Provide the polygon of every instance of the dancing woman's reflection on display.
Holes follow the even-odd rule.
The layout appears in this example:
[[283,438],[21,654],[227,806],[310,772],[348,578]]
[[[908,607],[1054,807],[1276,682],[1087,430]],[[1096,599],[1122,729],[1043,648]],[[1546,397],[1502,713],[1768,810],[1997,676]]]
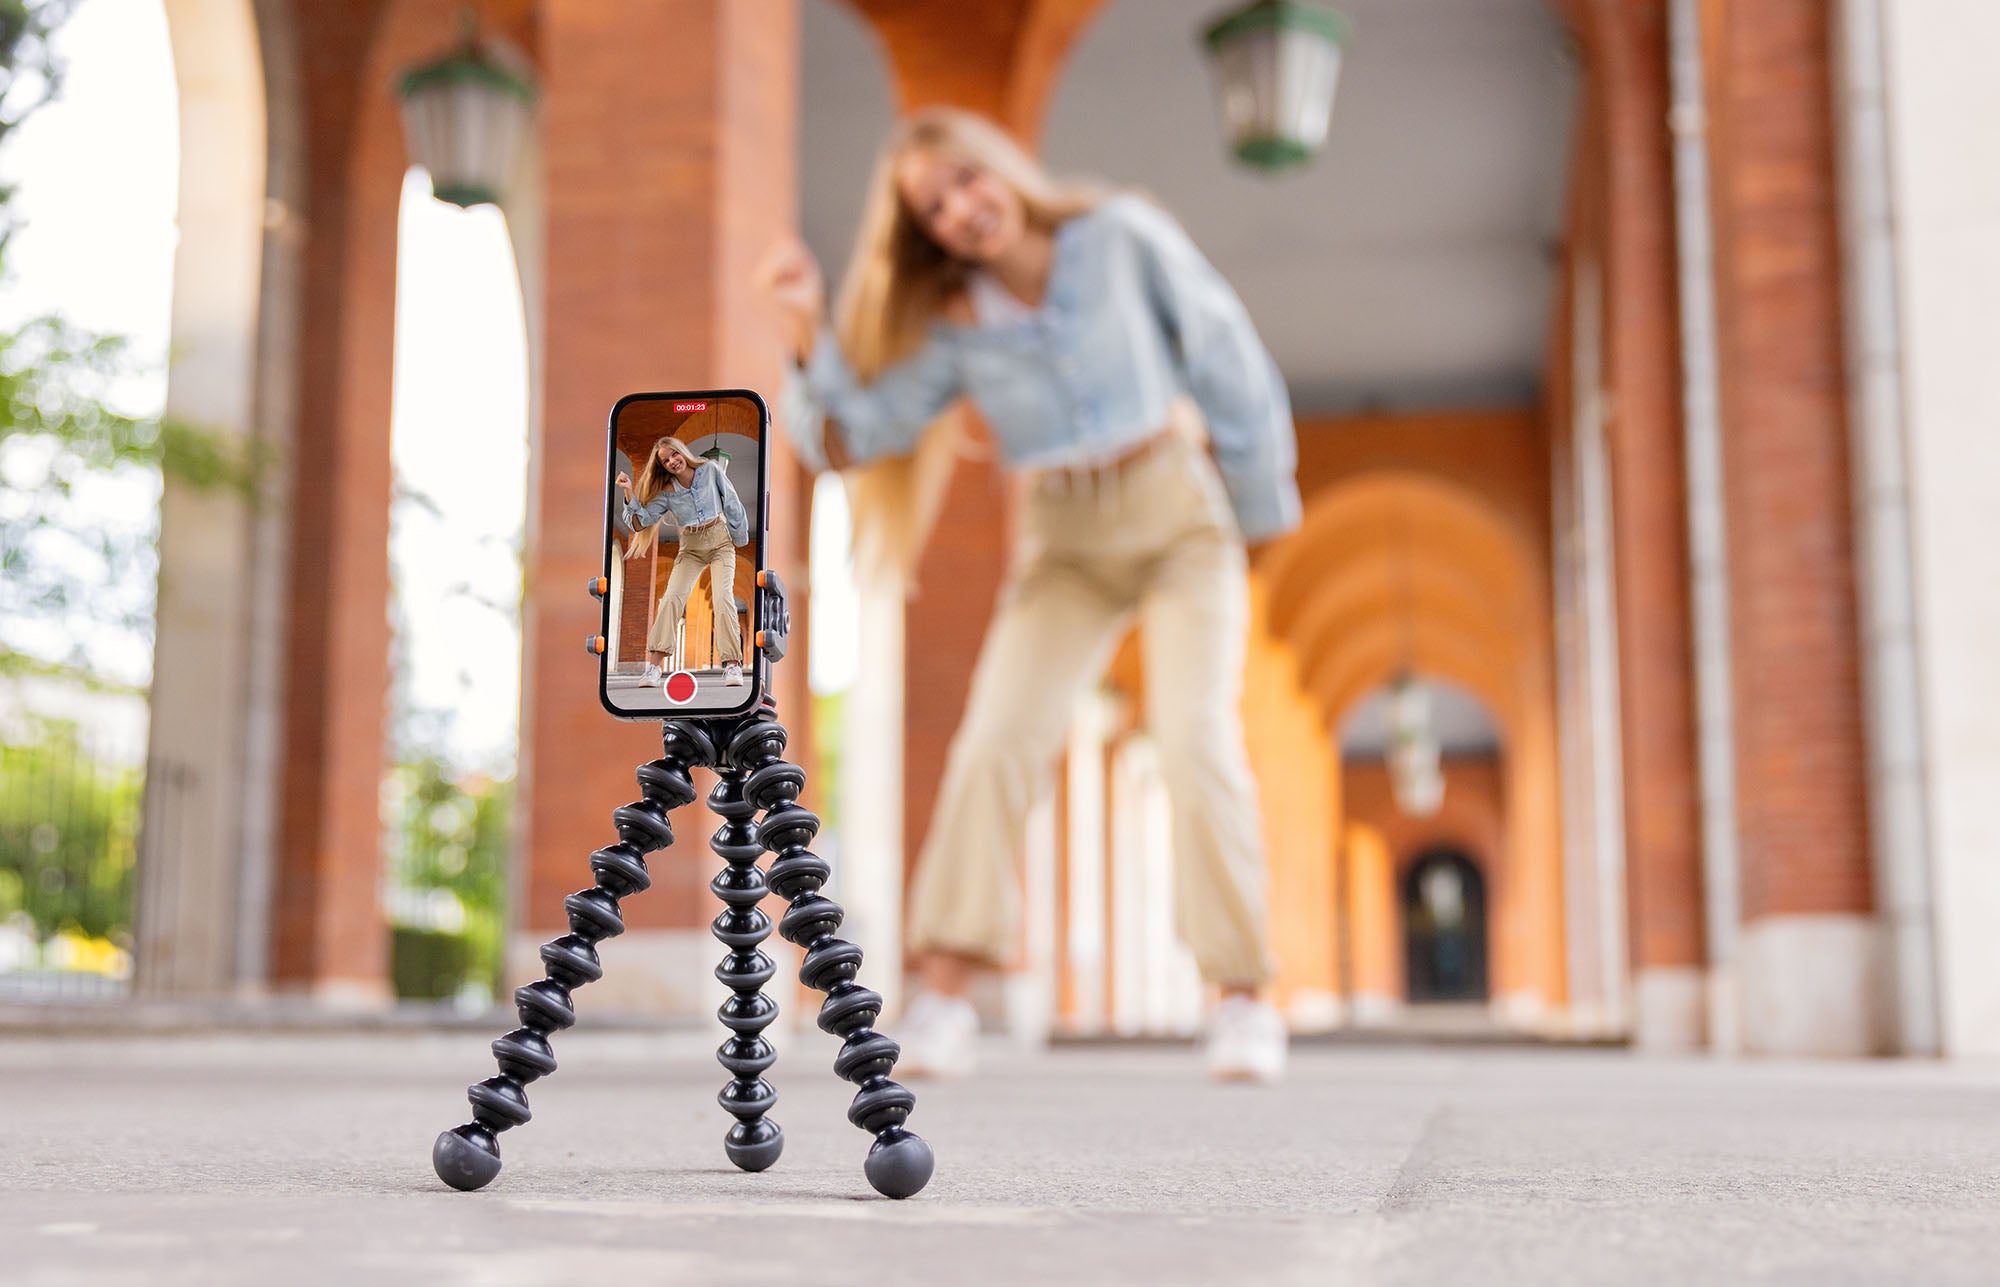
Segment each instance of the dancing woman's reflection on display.
[[725,471],[715,462],[696,459],[679,440],[668,436],[658,441],[634,483],[629,474],[619,472],[616,482],[624,496],[624,519],[644,543],[648,529],[679,545],[671,572],[653,617],[647,639],[646,682],[660,682],[671,654],[677,667],[676,641],[688,601],[704,568],[709,569],[714,623],[715,657],[723,669],[725,686],[742,685],[742,640],[734,593],[736,547],[749,543],[749,524],[745,510]]

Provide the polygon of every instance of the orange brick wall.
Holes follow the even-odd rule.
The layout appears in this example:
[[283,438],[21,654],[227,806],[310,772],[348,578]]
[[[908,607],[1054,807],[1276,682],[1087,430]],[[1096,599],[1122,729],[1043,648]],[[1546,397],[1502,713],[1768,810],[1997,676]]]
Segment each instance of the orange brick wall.
[[1721,338],[1738,801],[1745,918],[1775,913],[1865,912],[1872,906],[1842,354],[1840,274],[1829,59],[1828,7],[1820,0],[1709,4]]

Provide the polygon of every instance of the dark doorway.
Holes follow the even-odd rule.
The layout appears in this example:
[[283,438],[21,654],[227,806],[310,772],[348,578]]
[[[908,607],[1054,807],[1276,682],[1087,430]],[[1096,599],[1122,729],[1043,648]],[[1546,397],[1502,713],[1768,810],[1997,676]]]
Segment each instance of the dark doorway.
[[1407,870],[1402,881],[1401,896],[1405,932],[1407,996],[1410,1002],[1483,1002],[1488,998],[1486,904],[1483,880],[1476,865],[1461,850],[1442,848],[1425,851]]

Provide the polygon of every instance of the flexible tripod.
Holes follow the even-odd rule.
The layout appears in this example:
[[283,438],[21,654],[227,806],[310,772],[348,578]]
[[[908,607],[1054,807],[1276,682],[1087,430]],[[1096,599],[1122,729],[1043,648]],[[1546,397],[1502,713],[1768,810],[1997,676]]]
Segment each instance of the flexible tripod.
[[[730,950],[714,973],[733,992],[716,1013],[730,1034],[717,1051],[718,1062],[733,1076],[717,1100],[736,1120],[725,1135],[724,1152],[743,1171],[762,1171],[776,1162],[783,1148],[783,1130],[767,1116],[777,1092],[762,1076],[777,1056],[762,1034],[778,1008],[761,990],[777,969],[760,947],[773,926],[758,904],[773,891],[790,905],[777,926],[783,938],[805,950],[799,979],[826,996],[816,1020],[822,1029],[844,1039],[833,1071],[859,1088],[847,1114],[852,1124],[876,1136],[863,1167],[870,1184],[886,1197],[905,1198],[923,1189],[935,1164],[929,1144],[904,1127],[916,1097],[889,1077],[901,1048],[875,1028],[883,1004],[880,995],[856,982],[862,949],[835,936],[844,911],[819,891],[830,875],[829,863],[808,850],[821,819],[797,803],[806,773],[782,758],[788,738],[768,694],[761,708],[744,717],[667,719],[662,726],[662,756],[636,768],[642,799],[612,811],[619,841],[590,854],[595,884],[564,899],[570,931],[540,948],[547,976],[514,992],[521,1025],[492,1043],[500,1074],[468,1087],[474,1120],[439,1135],[432,1158],[438,1176],[457,1190],[476,1190],[493,1181],[502,1167],[496,1135],[531,1119],[524,1086],[557,1068],[548,1036],[575,1023],[572,991],[603,976],[595,944],[624,931],[619,900],[650,887],[645,855],[674,843],[668,813],[697,799],[690,769],[711,766],[720,778],[706,802],[723,821],[709,845],[726,864],[710,885],[726,908],[712,921],[712,934]],[[757,575],[767,626],[756,642],[773,662],[783,656],[789,620],[782,581],[768,570]],[[767,877],[757,864],[767,850],[774,855]]]

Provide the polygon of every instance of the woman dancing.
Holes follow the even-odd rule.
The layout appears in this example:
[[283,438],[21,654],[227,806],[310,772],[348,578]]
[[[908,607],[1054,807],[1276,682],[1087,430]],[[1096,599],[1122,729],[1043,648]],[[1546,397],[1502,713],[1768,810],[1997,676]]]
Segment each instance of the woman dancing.
[[698,461],[678,439],[661,438],[640,471],[636,489],[629,475],[621,471],[615,480],[625,495],[624,519],[635,534],[672,521],[678,547],[670,577],[651,624],[647,641],[646,682],[663,682],[663,664],[672,651],[690,596],[704,567],[709,570],[714,621],[715,659],[722,664],[725,686],[742,686],[742,645],[734,589],[736,546],[748,544],[750,533],[745,510],[725,471],[713,461]]
[[[984,644],[915,878],[907,931],[922,986],[897,1029],[908,1069],[944,1076],[971,1071],[977,1023],[966,993],[975,972],[1003,964],[1017,948],[1017,856],[1036,789],[1059,753],[1077,696],[1102,674],[1129,620],[1142,624],[1147,712],[1172,802],[1178,929],[1219,997],[1207,1053],[1215,1076],[1276,1078],[1285,1063],[1285,1024],[1259,994],[1270,975],[1260,823],[1238,710],[1247,628],[1246,541],[1262,542],[1298,524],[1294,429],[1283,382],[1236,296],[1169,217],[1142,199],[1058,183],[989,121],[957,110],[924,110],[899,126],[878,163],[835,329],[823,322],[823,280],[808,250],[792,241],[771,249],[756,279],[787,317],[799,362],[785,423],[808,464],[840,466],[951,451],[949,403],[968,394],[991,428],[1002,462],[1026,476],[1017,551]],[[945,476],[904,460],[887,471],[906,485],[857,488],[854,516],[920,530]],[[1205,415],[1214,458],[1193,434],[1174,430],[1176,403],[1187,393]],[[917,479],[931,479],[931,496],[909,494]]]

